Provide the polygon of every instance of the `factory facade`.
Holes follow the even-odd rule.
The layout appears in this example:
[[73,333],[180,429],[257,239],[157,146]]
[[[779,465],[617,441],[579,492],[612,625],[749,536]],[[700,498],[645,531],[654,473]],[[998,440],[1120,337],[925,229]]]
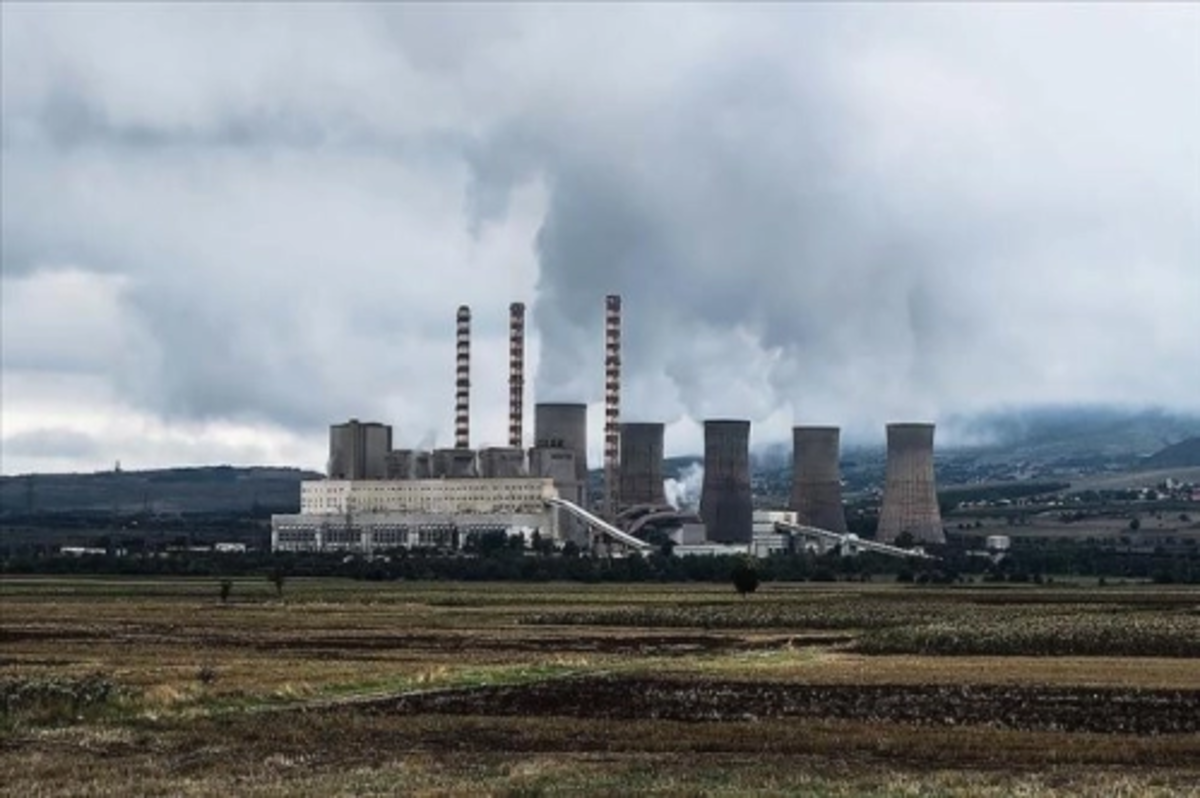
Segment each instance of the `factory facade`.
[[302,483],[300,514],[277,515],[272,518],[272,549],[276,551],[373,551],[394,548],[459,548],[470,533],[497,531],[507,533],[533,531],[552,537],[557,535],[552,514],[545,503],[558,495],[551,479],[522,477],[489,479],[351,480],[316,480]]

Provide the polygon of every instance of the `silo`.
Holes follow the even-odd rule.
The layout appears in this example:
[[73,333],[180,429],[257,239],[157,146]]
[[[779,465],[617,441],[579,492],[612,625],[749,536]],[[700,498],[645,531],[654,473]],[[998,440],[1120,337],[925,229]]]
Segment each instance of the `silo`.
[[525,453],[521,448],[501,447],[494,447],[481,450],[479,454],[479,471],[481,476],[485,478],[514,478],[526,476]]
[[586,486],[588,479],[587,452],[587,408],[585,404],[567,403],[540,403],[535,406],[535,448],[568,449],[574,453],[575,480],[582,485]]
[[798,524],[844,533],[848,531],[842,502],[839,463],[839,447],[840,429],[835,427],[798,426],[793,428],[793,478],[790,509],[796,512]]
[[386,458],[386,480],[408,480],[413,478],[414,466],[414,451],[409,449],[390,451]]
[[434,449],[432,463],[433,478],[447,478],[451,479],[468,478],[473,478],[477,476],[476,463],[476,456],[473,449]]
[[904,423],[887,425],[887,451],[886,474],[883,500],[876,539],[882,542],[893,542],[904,532],[909,532],[917,543],[944,543],[945,539],[936,492],[933,457],[934,424]]
[[749,448],[750,422],[742,420],[708,420],[704,422],[705,454],[700,514],[706,524],[708,540],[725,543],[749,543],[752,539],[753,512],[749,462]]
[[620,428],[619,496],[622,507],[638,505],[666,505],[666,500],[663,485],[664,423],[623,423]]

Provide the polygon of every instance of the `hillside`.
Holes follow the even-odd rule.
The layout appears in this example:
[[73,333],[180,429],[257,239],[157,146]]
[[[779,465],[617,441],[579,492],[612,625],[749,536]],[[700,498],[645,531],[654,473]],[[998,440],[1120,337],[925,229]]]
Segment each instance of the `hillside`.
[[0,477],[0,515],[94,511],[123,513],[144,512],[162,514],[247,512],[254,510],[295,511],[299,506],[299,483],[305,479],[320,478],[320,474],[295,468],[214,466],[140,471],[114,471],[89,474],[53,474]]
[[1187,439],[1166,447],[1142,461],[1141,465],[1146,469],[1181,468],[1200,467],[1200,436]]

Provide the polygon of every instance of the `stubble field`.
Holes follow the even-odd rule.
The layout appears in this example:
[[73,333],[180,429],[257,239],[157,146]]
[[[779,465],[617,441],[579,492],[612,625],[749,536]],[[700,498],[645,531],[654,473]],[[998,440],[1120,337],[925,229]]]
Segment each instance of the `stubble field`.
[[213,580],[6,579],[0,585],[0,792],[7,795],[98,794],[218,795],[445,794],[816,794],[821,795],[1200,794],[1200,590],[1124,589],[767,585],[746,601],[724,587],[701,585],[366,584],[328,580],[290,580],[279,597],[265,580],[236,581],[224,605]]

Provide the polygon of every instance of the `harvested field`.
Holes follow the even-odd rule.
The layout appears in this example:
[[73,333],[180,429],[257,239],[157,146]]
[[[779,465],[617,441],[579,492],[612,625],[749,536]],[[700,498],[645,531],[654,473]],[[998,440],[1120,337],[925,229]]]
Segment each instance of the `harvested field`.
[[1200,591],[936,588],[871,585],[768,585],[746,601],[721,586],[366,584],[332,580],[290,580],[281,599],[264,580],[238,580],[226,605],[212,580],[5,579],[0,586],[0,795],[114,794],[623,794],[738,795],[757,792],[817,794],[1188,795],[1200,781],[1200,661],[1196,654]]
[[536,717],[557,716],[615,720],[663,720],[716,723],[765,719],[802,718],[839,719],[884,724],[899,723],[933,727],[973,725],[1024,731],[1053,731],[1145,735],[1200,733],[1200,691],[1033,687],[1026,685],[808,685],[696,680],[602,677],[562,679],[534,684],[467,689],[407,696],[373,705],[378,711],[399,713]]

